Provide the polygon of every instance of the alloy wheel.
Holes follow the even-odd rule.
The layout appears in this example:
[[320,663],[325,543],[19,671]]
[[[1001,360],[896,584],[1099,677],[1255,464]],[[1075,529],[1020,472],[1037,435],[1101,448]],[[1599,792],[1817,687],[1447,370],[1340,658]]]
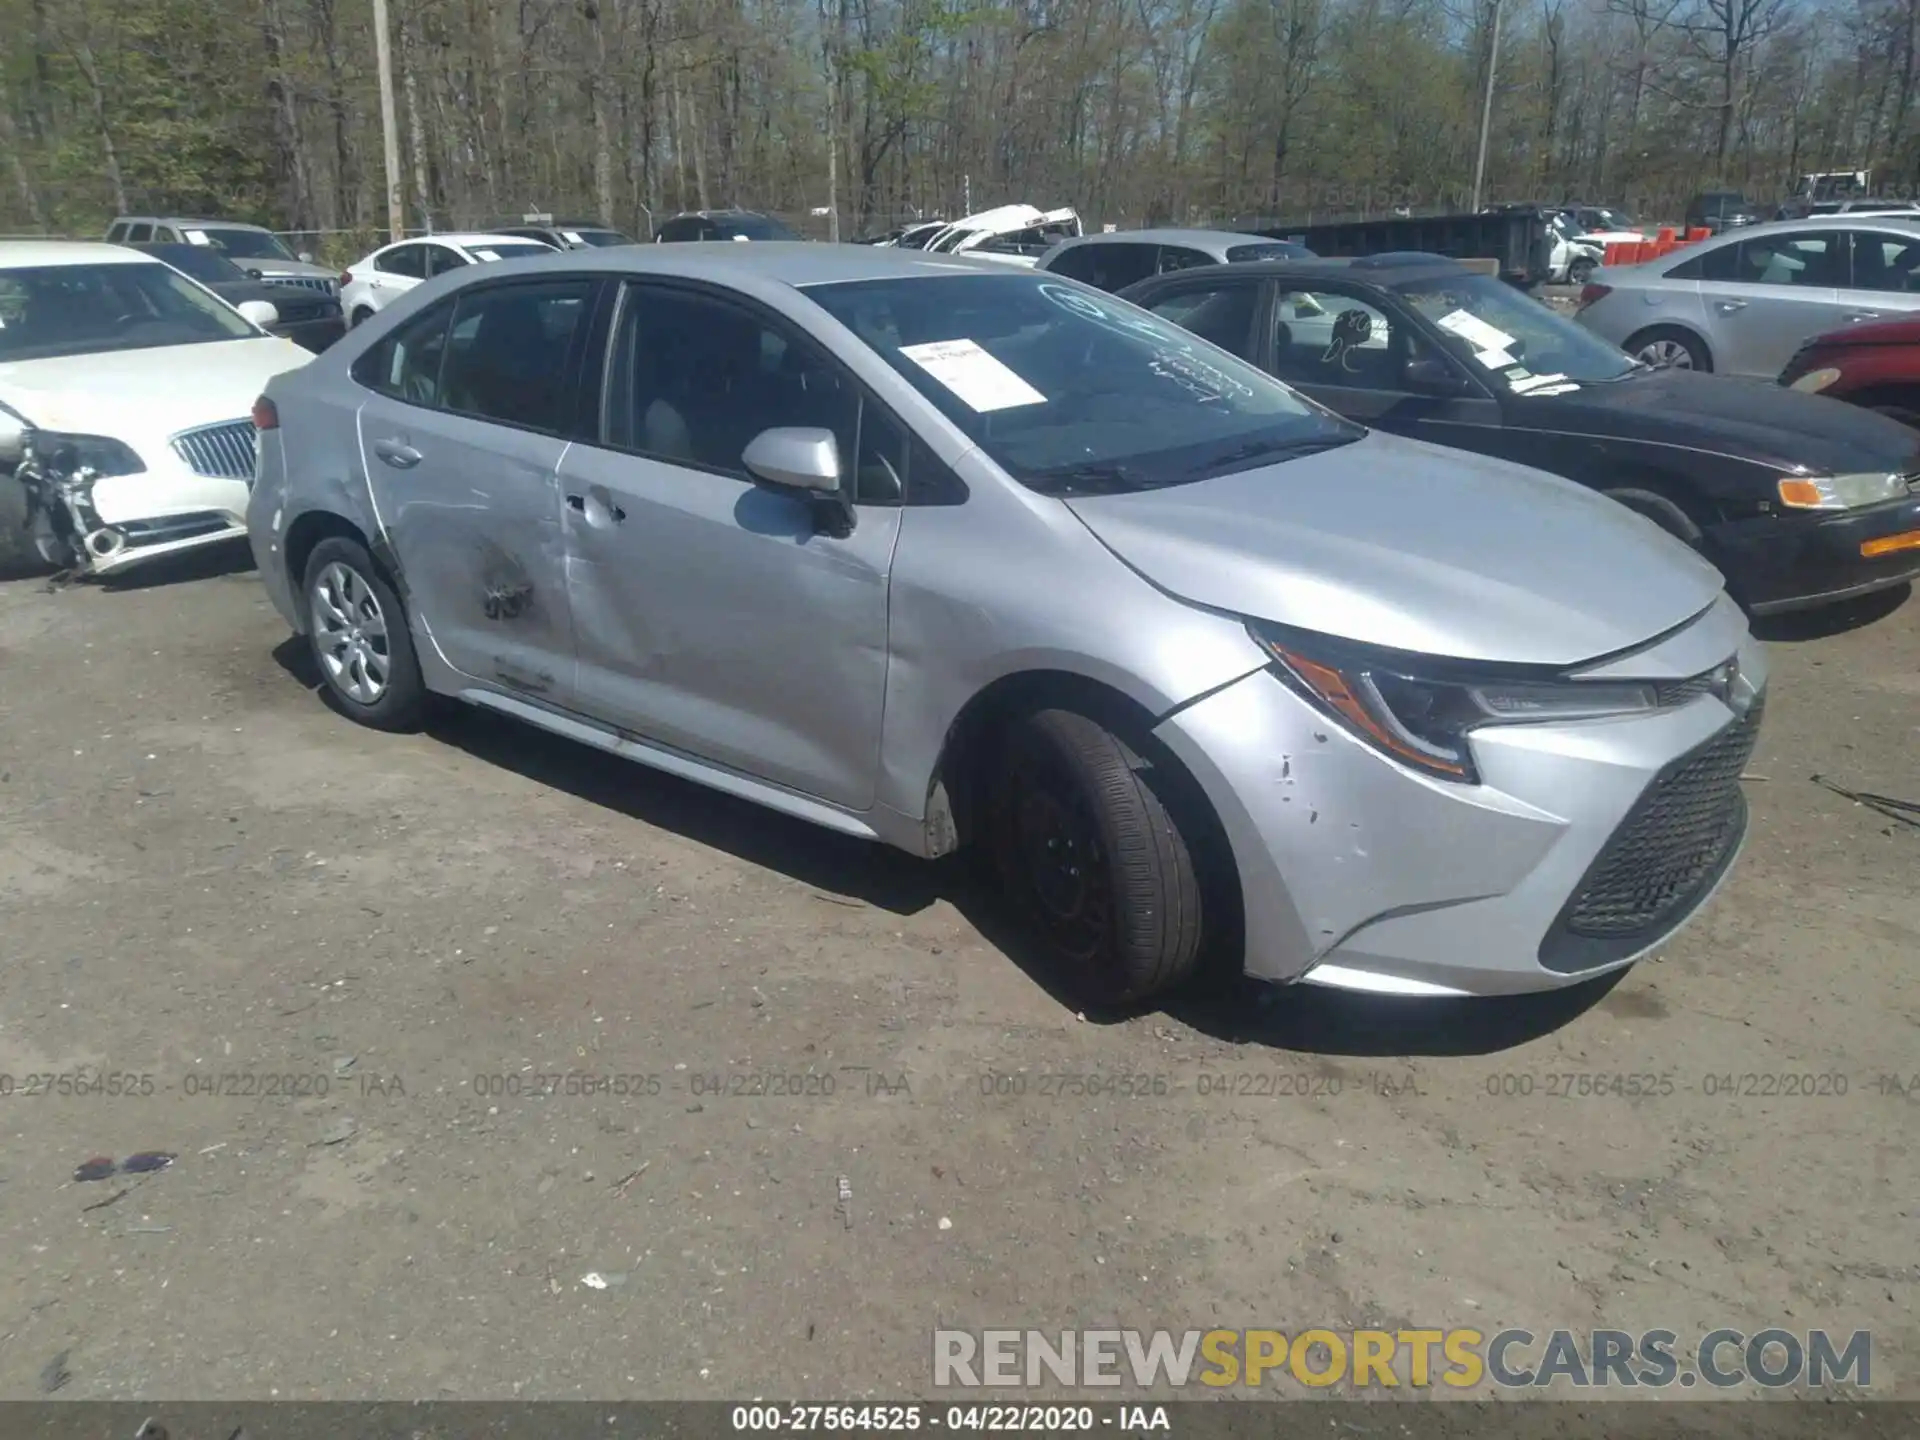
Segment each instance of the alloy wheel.
[[386,618],[371,584],[350,566],[335,560],[322,568],[311,590],[310,605],[316,652],[331,682],[340,693],[362,705],[375,705],[388,689],[392,660]]

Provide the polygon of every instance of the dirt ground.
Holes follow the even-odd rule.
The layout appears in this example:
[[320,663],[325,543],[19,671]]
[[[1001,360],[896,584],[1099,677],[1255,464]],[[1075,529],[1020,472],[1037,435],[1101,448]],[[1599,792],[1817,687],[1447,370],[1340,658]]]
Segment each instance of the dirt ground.
[[[256,578],[238,559],[55,593],[30,580],[0,584],[0,1089],[0,1397],[92,1397],[844,1397],[928,1394],[934,1326],[1456,1326],[1871,1329],[1876,1394],[1919,1396],[1920,1145],[1914,1144],[1920,835],[1809,781],[1920,799],[1920,601],[1773,628],[1774,690],[1749,789],[1755,817],[1747,855],[1721,899],[1662,955],[1610,986],[1524,1002],[1410,1002],[1255,989],[1109,1025],[1078,1019],[1026,969],[966,871],[867,848],[475,712],[406,738],[359,730],[324,707]],[[1671,1094],[1564,1096],[1564,1075],[1668,1076]],[[168,1170],[77,1183],[76,1165],[150,1150],[179,1156]],[[121,1077],[114,1096],[33,1080],[85,1070]],[[1815,1096],[1781,1094],[1778,1076],[1823,1076]]]

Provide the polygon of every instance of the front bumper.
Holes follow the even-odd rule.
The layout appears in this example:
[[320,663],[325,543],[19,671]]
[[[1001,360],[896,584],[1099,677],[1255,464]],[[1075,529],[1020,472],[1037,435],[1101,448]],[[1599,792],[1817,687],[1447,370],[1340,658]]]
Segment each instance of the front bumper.
[[1233,848],[1245,915],[1246,971],[1259,978],[1410,995],[1498,995],[1554,989],[1627,965],[1670,939],[1730,873],[1745,811],[1722,813],[1730,823],[1710,856],[1649,925],[1619,929],[1600,944],[1584,933],[1567,942],[1568,918],[1580,900],[1582,929],[1606,928],[1591,912],[1641,883],[1634,846],[1649,805],[1676,767],[1720,745],[1738,749],[1717,771],[1723,802],[1746,757],[1739,737],[1721,738],[1763,697],[1767,662],[1732,606],[1722,604],[1693,626],[1630,662],[1643,679],[1685,679],[1738,652],[1743,676],[1733,707],[1711,694],[1651,715],[1602,721],[1498,727],[1477,732],[1474,748],[1483,783],[1467,787],[1421,776],[1383,757],[1313,709],[1269,671],[1258,672],[1173,715],[1157,731],[1205,788]]
[[1859,510],[1828,515],[1813,513],[1785,514],[1724,523],[1706,530],[1707,553],[1728,577],[1729,585],[1755,615],[1812,607],[1860,596],[1920,577],[1920,549],[1905,549],[1869,559],[1860,553],[1863,542],[1920,531],[1920,494]]

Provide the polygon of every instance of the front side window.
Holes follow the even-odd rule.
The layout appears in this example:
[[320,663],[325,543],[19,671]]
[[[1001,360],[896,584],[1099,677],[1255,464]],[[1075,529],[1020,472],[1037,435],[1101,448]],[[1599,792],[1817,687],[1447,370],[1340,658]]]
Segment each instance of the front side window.
[[1452,278],[1406,281],[1394,288],[1399,297],[1438,328],[1449,348],[1492,385],[1519,394],[1546,394],[1563,385],[1603,383],[1620,379],[1638,368],[1635,361],[1591,332],[1533,298],[1492,276],[1468,274]]
[[1293,384],[1380,390],[1398,389],[1406,339],[1387,314],[1376,306],[1342,293],[1284,289],[1276,298],[1273,321],[1274,374]]
[[222,301],[158,260],[131,264],[86,264],[0,269],[0,362],[114,352],[252,338],[261,333]]
[[205,243],[212,243],[232,258],[292,261],[296,259],[277,237],[268,232],[234,227],[203,226],[196,229],[205,236]]
[[427,247],[417,244],[405,244],[383,252],[376,257],[373,267],[380,272],[412,278],[426,278]]
[[775,427],[821,428],[834,433],[845,473],[856,452],[860,397],[851,376],[806,340],[755,311],[703,292],[648,284],[631,284],[624,295],[609,381],[604,433],[609,444],[667,461],[750,479],[741,455],[760,431]]
[[1090,293],[1042,272],[954,275],[822,284],[806,287],[804,293],[858,336],[1014,479],[1050,495],[1079,495],[1149,490],[1193,481],[1356,440],[1366,431],[1311,404],[1252,366],[1204,346],[1192,334],[1124,302]]
[[449,325],[456,301],[445,300],[406,322],[363,354],[353,365],[352,376],[359,383],[388,397],[431,408],[440,402],[442,362],[447,350]]
[[582,276],[545,282],[468,288],[459,295],[439,384],[438,405],[452,411],[546,433],[562,434],[572,430],[570,360],[576,336],[585,323],[595,282]]

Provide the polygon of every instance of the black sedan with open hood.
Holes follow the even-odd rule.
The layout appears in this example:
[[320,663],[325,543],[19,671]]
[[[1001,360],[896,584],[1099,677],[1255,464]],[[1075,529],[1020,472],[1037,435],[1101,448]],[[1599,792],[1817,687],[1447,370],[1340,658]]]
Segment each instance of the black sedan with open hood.
[[1285,261],[1179,272],[1148,279],[1122,292],[1123,297],[1253,362],[1343,416],[1397,434],[1524,463],[1582,483],[1617,499],[1697,548],[1721,569],[1733,594],[1755,614],[1816,606],[1906,582],[1920,573],[1920,431],[1826,398],[1709,375],[1654,369],[1636,361],[1521,291],[1440,256],[1401,253],[1350,261]]

